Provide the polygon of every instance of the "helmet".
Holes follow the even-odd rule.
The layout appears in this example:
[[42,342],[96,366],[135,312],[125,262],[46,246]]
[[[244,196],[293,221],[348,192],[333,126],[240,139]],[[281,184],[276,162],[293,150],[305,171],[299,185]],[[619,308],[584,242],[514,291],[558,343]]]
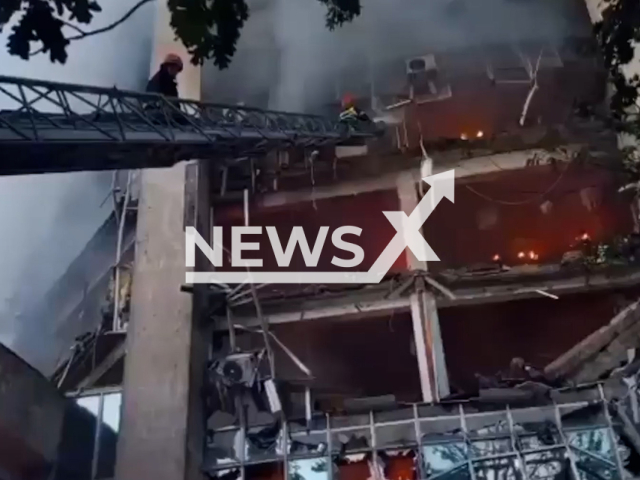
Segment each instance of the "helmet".
[[355,102],[355,99],[352,94],[348,93],[342,97],[342,107],[344,108],[348,108],[354,106]]
[[164,63],[165,64],[174,65],[178,67],[180,71],[183,69],[183,64],[182,60],[178,55],[171,53],[165,57],[163,64]]

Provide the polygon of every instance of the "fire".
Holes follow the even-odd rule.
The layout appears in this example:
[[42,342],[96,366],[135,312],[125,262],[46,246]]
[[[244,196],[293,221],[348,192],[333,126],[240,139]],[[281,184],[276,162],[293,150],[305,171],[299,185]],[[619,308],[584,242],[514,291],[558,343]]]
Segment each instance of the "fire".
[[532,251],[525,252],[523,251],[519,251],[517,255],[518,259],[523,260],[527,260],[536,261],[539,259],[539,255],[536,252]]
[[484,132],[480,130],[480,131],[477,132],[476,137],[478,138],[482,138],[484,136]]

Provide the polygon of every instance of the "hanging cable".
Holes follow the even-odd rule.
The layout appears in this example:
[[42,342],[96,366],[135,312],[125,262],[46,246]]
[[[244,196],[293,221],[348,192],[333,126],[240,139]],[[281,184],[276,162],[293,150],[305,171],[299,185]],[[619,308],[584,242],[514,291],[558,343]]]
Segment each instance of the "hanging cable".
[[570,165],[567,166],[559,175],[552,185],[543,192],[530,199],[519,201],[508,201],[495,199],[474,189],[475,188],[465,184],[465,188],[481,198],[497,204],[509,206],[518,206],[538,202],[543,199],[557,187],[563,179],[566,173],[570,169]]

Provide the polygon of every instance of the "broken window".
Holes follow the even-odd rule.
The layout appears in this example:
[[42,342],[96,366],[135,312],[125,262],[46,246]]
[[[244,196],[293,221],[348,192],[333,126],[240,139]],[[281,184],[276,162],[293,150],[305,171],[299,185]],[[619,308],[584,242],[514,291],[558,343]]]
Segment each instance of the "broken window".
[[528,58],[518,49],[512,45],[504,45],[492,49],[487,67],[487,74],[492,82],[499,83],[530,83],[533,77],[533,68]]
[[113,478],[115,470],[116,448],[120,423],[120,413],[122,397],[121,393],[113,390],[109,392],[89,394],[70,400],[66,408],[63,423],[62,437],[59,450],[55,478],[62,480],[70,478],[84,478],[94,480]]
[[319,457],[321,458],[312,458],[291,460],[288,464],[289,479],[302,480],[329,480],[330,476],[329,468],[333,468],[333,464],[330,465],[330,463],[327,458]]
[[531,83],[535,76],[536,72],[542,69],[559,68],[564,65],[556,48],[549,43],[538,43],[523,45],[505,45],[491,48],[487,65],[487,74],[492,81],[498,84],[519,83]]
[[[384,478],[388,480],[441,479],[458,480],[527,480],[569,478],[576,480],[620,480],[626,474],[629,453],[618,426],[604,407],[606,400],[590,400],[592,391],[574,392],[577,402],[510,409],[506,407],[488,411],[475,405],[418,406],[368,414],[313,417],[312,421],[293,421],[266,427],[249,427],[245,441],[230,429],[215,434],[207,449],[218,452],[217,463],[205,465],[205,469],[218,478],[226,478],[222,474],[241,469],[245,472],[244,478],[267,478],[260,475],[249,474],[248,470],[280,460],[286,464],[285,471],[269,478],[285,480],[328,480],[332,478]],[[241,453],[243,441],[250,454]],[[282,447],[286,436],[286,452]]]
[[419,104],[435,101],[443,100],[452,97],[452,92],[450,86],[439,70],[434,55],[430,54],[424,56],[411,58],[406,61],[406,69],[409,86],[409,98]]

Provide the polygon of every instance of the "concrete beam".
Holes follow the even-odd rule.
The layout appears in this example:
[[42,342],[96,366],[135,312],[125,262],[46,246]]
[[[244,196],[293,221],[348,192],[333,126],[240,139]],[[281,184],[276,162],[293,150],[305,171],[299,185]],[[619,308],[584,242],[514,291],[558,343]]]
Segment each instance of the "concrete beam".
[[[583,274],[565,279],[523,283],[514,280],[505,285],[470,288],[451,288],[456,298],[435,297],[437,308],[446,308],[505,302],[533,298],[540,298],[555,301],[538,292],[540,291],[559,296],[577,293],[629,287],[640,284],[640,270],[616,277],[602,274],[593,275],[587,280]],[[390,312],[394,310],[407,311],[411,310],[411,301],[409,297],[379,300],[364,300],[358,294],[354,294],[334,300],[334,305],[319,307],[317,298],[313,306],[305,308],[303,303],[297,303],[293,311],[266,315],[271,324],[285,323],[306,320],[315,320],[327,318],[354,318]],[[259,326],[259,322],[252,316],[235,316],[235,322],[247,326]],[[221,323],[219,330],[226,330],[226,325]]]
[[90,387],[106,373],[112,367],[117,363],[117,361],[124,357],[126,350],[126,341],[123,340],[115,349],[111,351],[103,361],[86,377],[77,385],[76,390],[80,391]]
[[[421,173],[419,167],[387,174],[379,177],[315,187],[304,191],[282,192],[269,193],[256,200],[258,208],[268,208],[341,196],[347,196],[376,191],[395,189],[399,181],[411,176],[416,184],[421,181]],[[456,169],[456,183],[460,184],[480,180],[482,175],[525,168],[528,160],[537,154],[543,157],[550,152],[540,149],[527,150],[463,159],[458,158],[452,159],[448,158],[443,154],[434,154],[432,173],[437,174],[452,169]],[[579,145],[568,145],[566,150],[577,151],[583,146]],[[562,161],[568,161],[572,158],[558,158]],[[417,158],[416,164],[420,162]]]
[[[293,322],[305,320],[316,320],[328,318],[334,319],[339,318],[347,319],[374,315],[390,313],[397,310],[403,310],[408,311],[410,307],[410,299],[406,297],[403,297],[391,300],[361,301],[345,299],[344,303],[338,305],[306,310],[299,310],[283,313],[264,315],[269,324],[276,324]],[[256,327],[260,326],[259,320],[253,316],[234,316],[234,323],[240,324],[249,327]],[[220,331],[227,331],[226,318],[216,329]]]
[[614,317],[609,323],[588,336],[547,366],[544,372],[554,377],[571,378],[579,383],[594,382],[610,371],[617,367],[626,360],[628,349],[638,347],[640,343],[638,339],[640,330],[640,301],[636,301]]
[[525,284],[514,280],[508,284],[497,286],[452,289],[457,298],[451,299],[441,297],[436,300],[439,308],[506,302],[531,298],[546,298],[550,301],[555,301],[538,292],[540,291],[557,296],[594,291],[600,291],[634,286],[640,284],[640,271],[635,271],[627,274],[614,277],[604,274],[594,274],[587,279],[584,275],[579,275],[569,278],[554,280],[542,280],[538,282],[529,282]]

